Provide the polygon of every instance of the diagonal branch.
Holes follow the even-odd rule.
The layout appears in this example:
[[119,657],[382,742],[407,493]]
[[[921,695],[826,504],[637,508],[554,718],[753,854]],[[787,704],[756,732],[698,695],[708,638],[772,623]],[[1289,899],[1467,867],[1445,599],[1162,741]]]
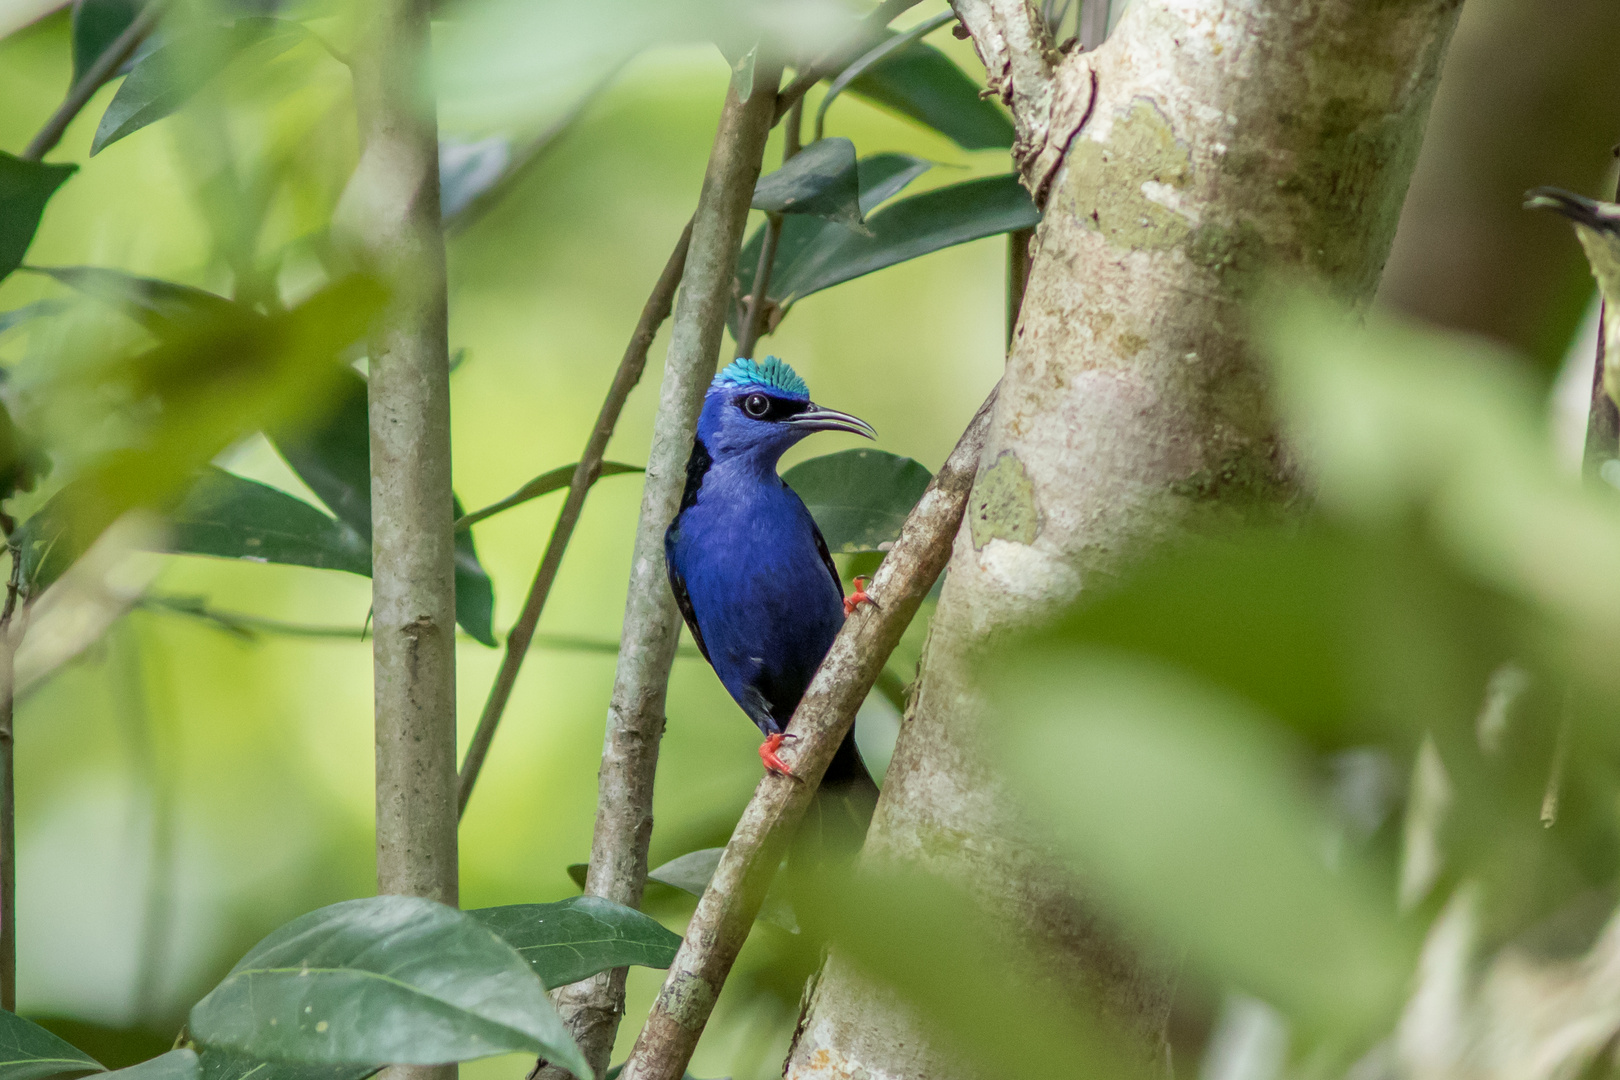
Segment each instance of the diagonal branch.
[[100,88],[113,78],[155,27],[166,6],[165,0],[150,0],[124,31],[109,45],[71,88],[61,104],[27,146],[22,156],[24,160],[39,161],[57,145],[71,122]]
[[907,520],[896,543],[877,571],[871,591],[883,604],[847,620],[792,718],[790,730],[799,737],[788,750],[795,777],[769,775],[763,779],[739,822],[687,929],[686,936],[622,1074],[622,1080],[680,1080],[790,839],[834,753],[853,722],[855,711],[874,685],[888,657],[947,562],[976,474],[996,395],[993,390]]

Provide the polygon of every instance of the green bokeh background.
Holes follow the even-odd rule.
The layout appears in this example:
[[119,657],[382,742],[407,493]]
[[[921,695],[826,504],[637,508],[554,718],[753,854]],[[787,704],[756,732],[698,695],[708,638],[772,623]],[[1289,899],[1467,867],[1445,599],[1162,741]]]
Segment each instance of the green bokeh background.
[[[374,891],[369,643],[270,637],[250,644],[186,617],[138,611],[91,652],[20,703],[18,721],[20,1012],[172,1036],[187,1008],[261,935],[300,912]],[[729,69],[707,45],[657,48],[634,61],[506,201],[451,243],[451,348],[468,350],[453,380],[455,479],[466,506],[482,506],[577,455],[645,297],[697,196]],[[802,301],[761,349],[792,361],[822,403],[861,414],[881,432],[880,447],[936,468],[1000,372],[1006,243],[998,237],[951,249]],[[588,855],[605,709],[615,668],[611,655],[538,649],[531,654],[460,832],[464,907],[556,899],[576,892],[564,868]],[[49,206],[29,260],[40,265],[95,264],[217,289],[226,286],[198,191],[217,148],[209,101],[88,157],[90,138],[113,89],[105,88],[81,115],[51,159],[84,166]],[[312,46],[299,46],[273,85],[232,89],[250,103],[228,114],[240,160],[281,152],[286,185],[265,229],[266,249],[320,225],[346,176],[354,145],[345,71]],[[757,734],[703,663],[681,659],[673,674],[657,795],[653,863],[723,841],[758,779]],[[696,1076],[777,1075],[798,988],[770,971],[798,971],[813,958],[774,927],[757,930],[692,1066]],[[605,479],[592,495],[539,630],[617,639],[641,484],[636,475]],[[302,622],[360,627],[367,615],[369,582],[338,573],[167,556],[153,589],[208,597],[217,607]],[[56,105],[69,77],[68,20],[61,12],[0,44],[0,146],[18,151]],[[946,140],[845,95],[830,111],[827,133],[851,136],[862,153],[901,149],[940,162],[912,191],[1008,169],[1005,152],[964,153]],[[498,632],[515,618],[561,499],[553,495],[478,525],[475,539],[496,587]],[[609,451],[615,460],[644,462],[666,341],[661,337]],[[470,734],[501,654],[462,638],[458,697],[462,741]],[[261,438],[222,459],[231,468],[316,501]],[[116,1066],[151,1049],[102,1032],[56,1025]],[[657,989],[661,974],[635,969],[618,1060]],[[18,273],[0,287],[0,311],[55,293],[40,278]],[[475,1079],[521,1076],[531,1062],[509,1057],[463,1067]],[[858,444],[853,436],[822,435],[793,451],[784,464]],[[27,330],[0,338],[0,362],[35,363]],[[653,893],[648,906],[679,931],[691,902]],[[933,38],[977,78],[982,74],[966,45],[940,33]],[[294,292],[307,271],[293,259],[281,279]],[[928,3],[907,14],[907,24],[944,8]],[[278,103],[253,113],[255,92]]]

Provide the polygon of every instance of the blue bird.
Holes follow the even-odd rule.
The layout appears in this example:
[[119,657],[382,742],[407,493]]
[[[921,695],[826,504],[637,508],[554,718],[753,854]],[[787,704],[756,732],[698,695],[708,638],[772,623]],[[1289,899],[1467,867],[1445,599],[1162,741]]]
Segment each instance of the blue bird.
[[[856,592],[847,600],[824,538],[799,496],[781,480],[775,469],[782,454],[805,436],[818,431],[846,431],[875,439],[875,431],[861,419],[812,404],[806,383],[785,363],[773,357],[762,363],[739,358],[717,374],[705,396],[680,507],[664,538],[670,587],[697,645],[735,701],[767,737],[759,752],[767,769],[787,775],[792,772],[777,755],[789,719],[849,612],[869,599],[856,578]],[[822,782],[827,787],[869,779],[850,736],[846,738]]]

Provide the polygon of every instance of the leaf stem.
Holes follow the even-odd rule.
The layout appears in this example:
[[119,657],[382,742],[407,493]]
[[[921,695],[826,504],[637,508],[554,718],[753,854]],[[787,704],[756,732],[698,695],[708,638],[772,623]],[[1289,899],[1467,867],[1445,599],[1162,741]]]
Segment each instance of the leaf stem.
[[21,156],[25,160],[38,162],[57,145],[71,122],[100,88],[113,78],[155,27],[166,5],[166,0],[149,0],[124,31],[106,47],[91,66],[73,85],[55,112],[29,143]]
[[976,473],[997,393],[992,391],[906,521],[899,538],[878,569],[869,591],[883,603],[847,620],[795,712],[788,729],[799,737],[785,751],[795,776],[765,776],[738,823],[688,927],[680,949],[621,1075],[622,1080],[680,1080],[793,833],[808,807],[818,783],[903,632],[947,562]]
[[16,1009],[17,924],[16,919],[16,833],[14,767],[15,637],[12,627],[22,583],[22,553],[15,544],[8,544],[11,566],[3,609],[0,613],[0,1009],[13,1013]]
[[883,29],[903,12],[916,5],[921,0],[883,0],[883,2],[863,19],[858,30],[844,46],[806,65],[800,69],[793,80],[777,94],[775,115],[771,123],[779,121],[817,82],[842,70],[853,60],[880,42]]
[[561,562],[583,508],[588,490],[600,474],[606,450],[628,396],[642,376],[649,350],[661,324],[669,315],[687,260],[694,224],[689,220],[647,300],[572,477],[566,501],[558,517],[519,617],[506,639],[506,651],[462,764],[458,779],[458,816],[463,815],[522,665]]

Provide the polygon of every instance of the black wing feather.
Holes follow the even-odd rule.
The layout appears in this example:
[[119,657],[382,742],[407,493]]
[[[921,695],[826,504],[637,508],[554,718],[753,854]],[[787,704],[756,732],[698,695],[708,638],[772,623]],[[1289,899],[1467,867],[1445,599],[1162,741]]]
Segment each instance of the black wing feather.
[[841,599],[844,595],[839,574],[827,544],[821,532],[812,519],[812,531],[817,550],[833,581]]
[[674,597],[693,638],[703,657],[713,665],[698,624],[695,612],[683,577],[671,564],[667,570]]

